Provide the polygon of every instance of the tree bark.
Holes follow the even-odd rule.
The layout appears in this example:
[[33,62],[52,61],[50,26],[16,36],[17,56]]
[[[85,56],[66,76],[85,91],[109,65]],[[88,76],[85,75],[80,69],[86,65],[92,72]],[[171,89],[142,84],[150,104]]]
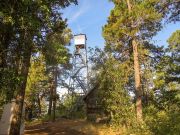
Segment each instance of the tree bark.
[[19,89],[16,96],[15,103],[15,108],[13,114],[14,114],[11,122],[10,133],[10,135],[19,135],[20,133],[21,122],[22,118],[24,102],[25,91],[26,87],[27,78],[29,70],[30,65],[31,49],[27,49],[25,55],[23,59],[23,66],[21,70],[21,75],[19,75],[23,78],[19,85]]
[[138,56],[138,45],[134,39],[132,42],[133,47],[134,61],[134,70],[135,76],[134,74],[135,78],[135,82],[136,98],[136,111],[137,119],[138,121],[142,121],[142,99],[141,88],[140,73],[139,61]]
[[[15,96],[15,106],[13,112],[12,118],[10,126],[9,134],[12,135],[20,135],[20,131],[22,120],[23,111],[24,103],[25,92],[28,75],[30,65],[30,61],[32,49],[32,43],[30,39],[33,37],[28,33],[27,29],[24,29],[20,35],[21,41],[20,40],[19,45],[23,45],[21,46],[23,47],[19,48],[18,52],[21,52],[21,57],[18,59],[22,61],[21,64],[18,65],[19,66],[21,65],[21,68],[19,69],[20,73],[16,75],[22,80],[17,84],[17,94]],[[17,53],[16,51],[15,53]]]
[[57,93],[56,95],[57,81],[57,66],[55,66],[54,77],[54,85],[53,89],[54,87],[53,96],[53,114],[52,121],[55,121],[56,117],[56,97]]
[[51,85],[50,92],[49,101],[48,114],[50,117],[51,115],[52,110],[52,106],[53,94],[53,85]]

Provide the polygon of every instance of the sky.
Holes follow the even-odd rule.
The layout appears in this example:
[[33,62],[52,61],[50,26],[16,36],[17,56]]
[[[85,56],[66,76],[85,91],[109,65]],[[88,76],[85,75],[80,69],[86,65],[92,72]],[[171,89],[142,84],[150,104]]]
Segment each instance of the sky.
[[113,7],[113,3],[109,2],[107,1],[109,0],[79,0],[79,4],[77,6],[73,5],[72,5],[64,10],[63,11],[63,17],[68,19],[68,25],[71,29],[73,33],[74,34],[78,34],[83,33],[81,34],[86,34],[87,38],[87,46],[90,47],[95,47],[95,46],[99,47],[103,47],[104,45],[104,41],[102,35],[102,29],[103,25],[105,25],[107,21],[107,17],[109,16],[110,12]]
[[[102,27],[106,24],[107,20],[107,19],[110,14],[111,9],[114,7],[113,3],[108,0],[78,0],[79,4],[77,5],[72,5],[63,10],[63,17],[68,19],[68,25],[71,29],[73,33],[74,34],[78,34],[83,33],[81,34],[86,34],[87,38],[87,46],[90,47],[94,47],[96,46],[102,48],[104,47],[105,42],[102,36]],[[156,37],[153,38],[154,42],[159,45],[162,46],[167,46],[167,42],[166,42],[168,38],[175,30],[180,29],[180,23],[178,24],[174,24],[172,23],[165,26],[162,31],[159,32]]]

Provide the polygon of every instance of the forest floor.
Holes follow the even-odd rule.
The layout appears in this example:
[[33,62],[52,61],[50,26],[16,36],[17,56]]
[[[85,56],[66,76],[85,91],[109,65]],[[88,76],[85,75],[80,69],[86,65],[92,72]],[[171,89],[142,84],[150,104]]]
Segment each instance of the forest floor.
[[63,119],[59,119],[55,122],[45,122],[40,124],[26,125],[25,130],[25,135],[116,135],[108,129],[101,129],[84,120],[73,120]]

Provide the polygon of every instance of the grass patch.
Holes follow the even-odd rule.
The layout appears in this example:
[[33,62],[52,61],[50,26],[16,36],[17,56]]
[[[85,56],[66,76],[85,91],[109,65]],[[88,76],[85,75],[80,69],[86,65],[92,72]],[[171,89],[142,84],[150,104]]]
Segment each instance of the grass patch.
[[73,129],[88,135],[123,135],[123,131],[124,132],[126,131],[124,130],[121,128],[122,129],[117,129],[116,127],[116,129],[112,127],[106,125],[100,124],[96,124],[89,122],[84,123],[86,124],[76,126],[71,129]]

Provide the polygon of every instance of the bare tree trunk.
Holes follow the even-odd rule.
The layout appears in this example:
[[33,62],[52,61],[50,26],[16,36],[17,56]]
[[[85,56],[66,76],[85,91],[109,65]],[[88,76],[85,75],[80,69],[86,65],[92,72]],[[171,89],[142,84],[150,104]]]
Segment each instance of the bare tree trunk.
[[[137,120],[141,122],[143,120],[142,113],[142,100],[141,87],[141,83],[140,79],[141,81],[140,74],[139,60],[138,55],[138,45],[136,41],[135,40],[134,38],[132,41],[133,48],[134,60],[134,69],[135,83],[136,99],[136,110]],[[129,12],[131,12],[132,8],[132,6],[129,0],[125,1],[127,2],[127,4]]]
[[132,41],[133,46],[134,60],[134,66],[135,78],[135,82],[136,98],[136,109],[137,119],[138,121],[142,121],[142,99],[141,88],[140,73],[139,61],[138,56],[138,46],[135,40]]
[[55,66],[54,77],[54,85],[53,98],[53,114],[52,121],[55,121],[56,115],[56,97],[57,93],[56,95],[57,81],[57,66]]
[[51,116],[52,109],[52,105],[53,95],[53,86],[51,86],[50,91],[49,105],[48,111],[48,115]]
[[17,93],[15,101],[15,108],[13,114],[14,114],[11,122],[10,133],[10,135],[18,135],[20,134],[20,130],[22,117],[24,101],[25,92],[27,79],[28,74],[30,65],[31,49],[28,49],[23,59],[23,66],[21,70],[21,76],[23,79],[20,83],[18,92]]

